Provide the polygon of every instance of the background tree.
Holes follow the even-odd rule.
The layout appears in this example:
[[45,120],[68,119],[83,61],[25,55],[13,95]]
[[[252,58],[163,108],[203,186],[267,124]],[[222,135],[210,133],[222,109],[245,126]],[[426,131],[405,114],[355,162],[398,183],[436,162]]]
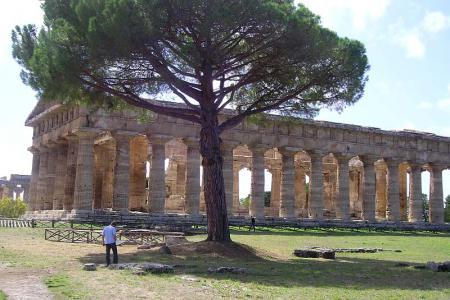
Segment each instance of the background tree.
[[424,222],[428,222],[429,220],[429,204],[428,195],[423,193],[422,194],[422,204],[423,220]]
[[5,197],[0,200],[0,216],[11,218],[16,218],[24,214],[26,210],[26,204],[20,199],[13,200],[13,199],[9,197]]
[[445,222],[450,222],[450,195],[448,195],[445,199]]
[[[40,99],[101,105],[115,109],[122,100],[132,106],[197,123],[200,127],[200,150],[205,181],[204,192],[208,222],[208,240],[230,240],[223,181],[220,133],[238,124],[251,115],[269,111],[284,115],[312,117],[324,106],[340,110],[361,98],[363,92],[368,64],[364,46],[358,41],[338,37],[336,33],[322,27],[319,18],[302,5],[297,6],[290,0],[73,0],[45,0],[42,5],[45,15],[45,27],[39,31],[32,25],[17,27],[13,33],[13,55],[24,69],[21,75],[24,82],[36,90]],[[162,104],[157,98],[176,99],[184,103],[184,107]],[[228,106],[235,111],[221,122],[217,116]]]

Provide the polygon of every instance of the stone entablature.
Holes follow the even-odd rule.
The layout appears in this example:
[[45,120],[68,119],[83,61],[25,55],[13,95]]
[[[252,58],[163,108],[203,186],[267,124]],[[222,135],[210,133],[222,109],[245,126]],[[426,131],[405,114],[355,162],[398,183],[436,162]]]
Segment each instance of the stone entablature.
[[[431,222],[443,223],[442,170],[450,167],[450,138],[413,131],[389,131],[359,126],[301,119],[286,121],[280,117],[271,115],[261,126],[248,121],[222,134],[223,144],[225,186],[229,212],[237,214],[251,214],[261,218],[265,216],[298,217],[317,219],[328,218],[348,219],[355,218],[373,221],[378,219],[421,221],[421,191],[420,172],[427,169],[432,173],[430,205]],[[200,158],[198,150],[199,126],[187,121],[155,114],[145,122],[138,122],[138,112],[114,112],[40,103],[26,121],[26,125],[34,128],[33,146],[29,149],[34,153],[31,190],[32,200],[31,210],[44,210],[53,209],[71,211],[98,209],[129,210],[159,212],[172,211],[196,215],[205,208],[200,187]],[[238,189],[239,171],[246,166],[252,173],[252,201],[248,210],[240,206]],[[272,173],[272,194],[269,207],[264,206],[264,169]],[[409,205],[406,205],[406,173],[411,175]],[[307,177],[309,181],[309,192],[305,193]],[[167,171],[164,165],[169,158]],[[151,173],[147,179],[147,167]]]

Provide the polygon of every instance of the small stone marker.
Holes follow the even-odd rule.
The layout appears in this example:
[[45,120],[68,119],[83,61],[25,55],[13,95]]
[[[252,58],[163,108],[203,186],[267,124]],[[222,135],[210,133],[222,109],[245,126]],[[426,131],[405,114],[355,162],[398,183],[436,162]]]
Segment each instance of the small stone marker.
[[171,249],[167,246],[165,245],[161,247],[160,246],[159,252],[162,254],[166,254],[171,255],[172,253]]
[[294,255],[299,257],[306,258],[316,258],[331,259],[335,259],[335,253],[336,252],[331,249],[323,248],[317,248],[313,249],[300,249],[294,250]]
[[217,268],[211,267],[208,268],[208,273],[227,273],[238,274],[242,274],[247,272],[247,270],[246,268],[228,267],[219,267]]
[[185,244],[189,242],[184,236],[168,235],[166,235],[165,238],[165,242],[167,246],[171,246],[181,244]]
[[90,271],[96,271],[96,265],[93,263],[86,263],[88,264],[84,264],[83,270]]
[[446,262],[439,263],[433,262],[427,262],[426,267],[427,268],[435,272],[450,272],[450,261],[448,261]]

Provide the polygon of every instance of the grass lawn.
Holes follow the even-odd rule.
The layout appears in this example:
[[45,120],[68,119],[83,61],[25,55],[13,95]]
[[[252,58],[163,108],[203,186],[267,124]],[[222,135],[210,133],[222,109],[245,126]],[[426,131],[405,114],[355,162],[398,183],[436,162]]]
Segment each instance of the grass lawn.
[[[143,261],[158,262],[176,265],[174,274],[137,276],[128,271],[114,271],[100,267],[96,272],[82,271],[82,265],[87,262],[104,263],[103,246],[88,244],[68,244],[44,241],[42,229],[16,229],[0,228],[0,264],[7,265],[9,269],[24,270],[24,274],[41,274],[42,281],[58,299],[214,299],[218,298],[303,299],[450,299],[450,273],[437,273],[412,267],[430,261],[450,261],[450,234],[421,232],[417,233],[399,232],[380,232],[337,230],[302,230],[298,231],[278,230],[253,232],[234,230],[232,236],[233,241],[253,247],[257,255],[242,257],[222,257],[216,254],[205,255],[171,256],[148,250],[137,250],[135,246],[119,246],[119,262],[136,262]],[[317,246],[346,248],[355,247],[371,247],[392,250],[398,249],[403,252],[386,251],[375,253],[337,253],[337,259],[333,261],[318,259],[303,259],[292,256],[293,250],[305,246]],[[216,266],[235,266],[248,268],[248,274],[208,274],[207,268]],[[201,241],[205,236],[197,236],[188,238],[193,241]],[[395,266],[399,262],[408,263],[409,267]]]

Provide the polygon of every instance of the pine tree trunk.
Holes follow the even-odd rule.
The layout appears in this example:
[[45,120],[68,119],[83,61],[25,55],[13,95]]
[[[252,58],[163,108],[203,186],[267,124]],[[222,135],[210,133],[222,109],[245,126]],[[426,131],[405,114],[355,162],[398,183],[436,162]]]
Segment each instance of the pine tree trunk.
[[204,186],[204,194],[208,223],[208,241],[231,241],[230,236],[226,205],[224,181],[222,170],[223,161],[220,149],[220,141],[219,132],[217,124],[217,117],[203,125],[200,134],[200,151],[203,157],[202,161]]

